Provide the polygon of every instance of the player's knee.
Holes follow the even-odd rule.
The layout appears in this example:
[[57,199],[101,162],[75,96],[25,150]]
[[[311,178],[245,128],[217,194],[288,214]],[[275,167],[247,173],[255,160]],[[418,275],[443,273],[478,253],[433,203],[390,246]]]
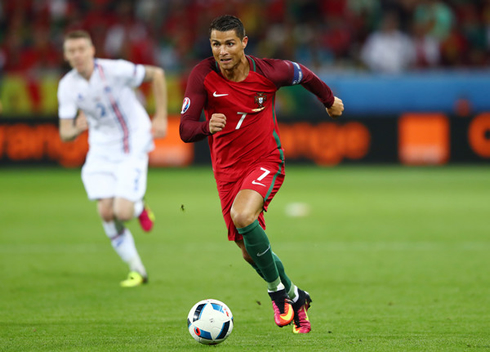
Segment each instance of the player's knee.
[[232,207],[230,214],[232,220],[236,228],[243,228],[251,224],[256,220],[256,216],[252,213],[244,211],[240,211],[240,212],[237,211]]
[[98,209],[98,211],[99,215],[103,221],[108,222],[113,220],[114,218],[114,213],[112,208],[111,207],[107,207],[99,204]]
[[121,208],[116,208],[114,211],[114,215],[118,220],[123,222],[128,221],[132,219],[134,215],[134,213],[133,209],[125,208],[123,207],[119,207]]

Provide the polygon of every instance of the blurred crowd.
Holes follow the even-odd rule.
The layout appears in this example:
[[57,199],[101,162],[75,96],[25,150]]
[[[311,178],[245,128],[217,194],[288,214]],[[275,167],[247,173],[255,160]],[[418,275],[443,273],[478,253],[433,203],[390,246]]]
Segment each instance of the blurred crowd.
[[213,18],[222,14],[233,14],[241,18],[245,25],[249,41],[246,53],[262,57],[285,58],[303,63],[320,73],[335,70],[360,70],[395,73],[428,68],[485,68],[490,64],[490,0],[223,0],[0,0],[0,72],[9,73],[30,72],[51,70],[60,71],[68,69],[63,59],[62,42],[64,33],[73,29],[86,29],[92,34],[98,57],[127,59],[137,63],[158,65],[171,72],[185,73],[199,61],[211,54],[208,39],[208,26]]

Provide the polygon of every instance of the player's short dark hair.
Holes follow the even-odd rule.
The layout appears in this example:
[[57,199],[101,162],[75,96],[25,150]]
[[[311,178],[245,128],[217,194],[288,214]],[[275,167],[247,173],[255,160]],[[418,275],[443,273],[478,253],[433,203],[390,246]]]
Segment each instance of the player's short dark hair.
[[245,29],[240,19],[234,16],[230,15],[224,15],[214,19],[211,23],[209,30],[209,37],[214,29],[215,30],[222,32],[234,30],[237,36],[241,41],[245,36]]
[[78,39],[83,38],[88,39],[91,43],[91,37],[89,33],[87,31],[83,30],[74,30],[69,32],[64,35],[64,41],[71,39]]

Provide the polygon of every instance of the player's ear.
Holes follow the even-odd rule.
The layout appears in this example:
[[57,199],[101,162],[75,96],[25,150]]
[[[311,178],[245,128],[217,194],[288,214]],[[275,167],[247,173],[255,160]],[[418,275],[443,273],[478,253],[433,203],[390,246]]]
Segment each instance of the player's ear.
[[248,36],[245,36],[242,40],[242,44],[244,49],[245,49],[248,43]]
[[66,47],[64,46],[66,46],[66,42],[64,43],[63,44],[63,58],[65,62],[68,62]]

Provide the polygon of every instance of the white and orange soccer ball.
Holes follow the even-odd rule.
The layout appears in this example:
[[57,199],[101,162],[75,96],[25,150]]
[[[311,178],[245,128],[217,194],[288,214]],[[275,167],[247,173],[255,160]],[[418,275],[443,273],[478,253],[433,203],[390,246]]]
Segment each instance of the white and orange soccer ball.
[[234,324],[233,320],[233,316],[231,311],[226,304],[218,300],[212,299],[207,299],[198,302],[192,307],[188,315],[187,323],[189,332],[194,339],[200,343],[209,345],[221,343],[229,336],[233,329]]

